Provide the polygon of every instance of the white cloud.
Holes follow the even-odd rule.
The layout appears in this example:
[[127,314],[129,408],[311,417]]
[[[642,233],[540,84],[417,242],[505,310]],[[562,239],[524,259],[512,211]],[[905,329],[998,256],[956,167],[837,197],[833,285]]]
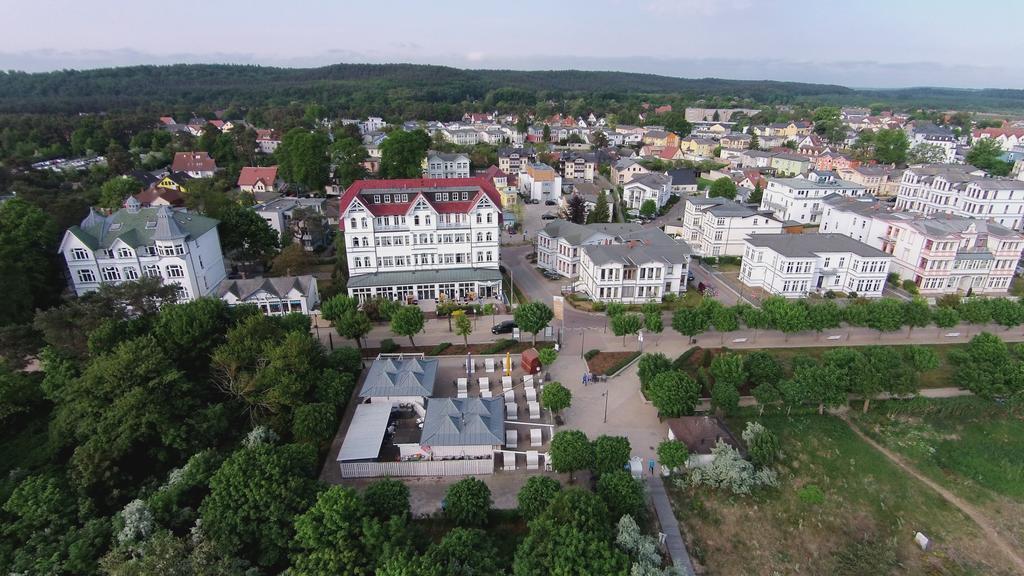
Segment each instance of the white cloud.
[[465,55],[465,59],[471,62],[479,62],[485,60],[485,53],[477,51],[473,51],[475,52],[470,52]]

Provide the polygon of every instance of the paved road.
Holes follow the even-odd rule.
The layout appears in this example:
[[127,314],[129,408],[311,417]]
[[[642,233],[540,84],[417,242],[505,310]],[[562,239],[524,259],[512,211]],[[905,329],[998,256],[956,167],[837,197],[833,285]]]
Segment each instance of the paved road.
[[694,571],[692,563],[684,542],[678,522],[670,503],[662,478],[656,475],[647,476],[646,484],[661,526],[661,531],[666,537],[665,543],[674,566],[680,570],[687,576],[694,576]]
[[693,260],[690,269],[694,276],[694,280],[691,289],[696,289],[699,283],[712,286],[716,289],[717,294],[714,298],[726,306],[733,306],[741,302],[749,302],[744,298],[726,282],[720,276],[721,273]]

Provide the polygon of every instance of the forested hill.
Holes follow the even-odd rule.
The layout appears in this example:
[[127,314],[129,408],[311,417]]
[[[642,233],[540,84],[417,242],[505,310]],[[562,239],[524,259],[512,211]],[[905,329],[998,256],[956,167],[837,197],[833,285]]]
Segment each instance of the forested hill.
[[543,101],[582,99],[588,107],[661,95],[663,100],[681,103],[703,98],[723,105],[732,100],[757,104],[796,103],[864,104],[880,102],[902,107],[971,108],[982,110],[1015,110],[1024,107],[1024,90],[962,90],[938,88],[913,88],[893,90],[855,90],[843,86],[789,82],[730,80],[712,78],[690,79],[626,72],[471,70],[439,66],[403,64],[339,64],[315,68],[282,68],[245,65],[183,65],[141,66],[78,71],[68,70],[45,73],[0,72],[0,112],[91,112],[136,109],[284,105],[295,102],[313,102],[352,115],[389,115],[410,118],[445,118],[471,107],[486,109],[532,106]]

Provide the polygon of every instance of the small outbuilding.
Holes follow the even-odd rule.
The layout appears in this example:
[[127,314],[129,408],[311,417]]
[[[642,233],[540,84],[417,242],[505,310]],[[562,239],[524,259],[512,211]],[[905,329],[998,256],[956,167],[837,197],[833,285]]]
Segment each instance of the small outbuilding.
[[536,348],[530,348],[522,352],[521,357],[521,365],[524,372],[528,374],[534,374],[540,372],[541,368],[541,363],[539,358],[539,354]]

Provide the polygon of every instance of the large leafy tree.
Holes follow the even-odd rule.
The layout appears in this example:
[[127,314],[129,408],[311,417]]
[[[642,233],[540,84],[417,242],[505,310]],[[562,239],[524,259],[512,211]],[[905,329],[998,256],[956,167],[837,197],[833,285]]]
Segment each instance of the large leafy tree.
[[696,309],[686,308],[680,308],[673,314],[672,323],[672,328],[681,334],[686,335],[692,338],[708,329],[710,320],[704,312]]
[[651,199],[647,199],[641,204],[640,209],[640,214],[646,217],[652,217],[656,215],[658,209],[657,205],[655,201]]
[[620,469],[603,475],[598,479],[597,488],[597,493],[605,502],[609,511],[610,519],[616,520],[626,515],[641,520],[646,517],[647,506],[645,490],[640,481],[633,478],[630,472]]
[[[293,523],[296,516],[309,508],[316,494],[315,470],[317,461],[316,449],[308,445],[284,445],[259,444],[236,450],[210,480],[210,493],[203,502],[200,511],[204,531],[220,546],[263,567],[281,567],[296,530]],[[304,535],[299,541],[300,546],[324,541],[334,535],[323,531],[328,523],[319,521],[330,515],[343,518],[348,510],[345,497],[337,492],[346,490],[339,487],[331,495],[324,498],[323,505],[310,510],[311,516],[298,527]]]
[[105,182],[100,189],[100,195],[99,206],[107,210],[115,211],[121,208],[128,197],[140,192],[142,188],[142,184],[133,177],[123,176],[117,176]]
[[687,414],[691,414],[699,401],[700,387],[695,380],[685,373],[675,370],[671,370],[657,374],[649,387],[649,398],[662,416],[669,417],[677,417]]
[[226,254],[234,256],[243,262],[266,261],[275,255],[280,246],[280,236],[255,212],[239,205],[233,205],[220,214],[220,224],[218,228],[222,248]]
[[656,451],[658,459],[662,465],[673,471],[685,465],[689,457],[688,450],[685,444],[677,440],[670,440],[666,439],[659,443]]
[[873,137],[874,153],[874,157],[879,163],[886,164],[902,164],[906,162],[907,154],[909,147],[909,141],[906,134],[902,129],[896,128],[890,129],[882,129],[876,132]]
[[725,383],[735,388],[740,386],[746,381],[747,375],[744,363],[744,359],[741,355],[731,352],[728,352],[717,355],[712,361],[710,367],[710,372],[715,379],[716,383],[720,382]]
[[360,141],[351,137],[338,139],[331,147],[331,158],[335,167],[335,178],[340,186],[347,189],[354,181],[364,178],[367,174],[363,163],[367,157],[367,152]]
[[992,138],[980,138],[973,143],[965,158],[967,163],[987,171],[995,175],[1003,176],[1009,173],[1012,164],[1001,159],[1003,151],[998,141]]
[[656,376],[661,373],[672,369],[672,364],[664,354],[660,353],[649,353],[642,355],[638,363],[638,377],[643,388],[645,389],[650,386]]
[[898,331],[903,325],[905,320],[904,313],[904,309],[900,302],[892,298],[883,298],[872,302],[871,307],[871,313],[868,319],[868,326],[882,333]]
[[759,350],[747,355],[744,360],[744,368],[748,375],[750,382],[756,386],[767,384],[775,385],[780,381],[783,375],[782,366],[770,352]]
[[330,143],[326,135],[318,131],[311,131],[301,128],[294,128],[285,134],[279,147],[275,152],[278,162],[280,174],[285,181],[296,184],[300,184],[312,192],[320,192],[328,180],[328,175],[330,160],[328,153]]
[[541,395],[541,403],[544,408],[556,414],[569,407],[571,403],[572,397],[571,391],[559,382],[550,382],[544,386]]
[[47,214],[19,197],[0,204],[0,289],[4,295],[5,303],[0,308],[0,326],[31,321],[34,310],[53,303],[62,286],[58,271],[56,255],[59,238],[57,228]]
[[408,337],[412,346],[415,346],[414,336],[423,330],[425,323],[425,318],[421,309],[417,306],[402,306],[392,314],[390,325],[392,330],[395,334]]
[[460,525],[473,526],[478,526],[486,524],[491,507],[491,492],[487,484],[477,478],[469,477],[452,484],[447,490],[444,502],[444,513],[445,517]]
[[803,399],[817,404],[819,414],[823,414],[826,407],[830,408],[839,406],[845,403],[847,399],[848,382],[845,372],[833,364],[825,364],[816,366],[808,366],[795,371],[793,380],[802,392]]
[[431,143],[430,136],[421,129],[410,131],[397,131],[390,134],[381,145],[381,159],[379,172],[380,178],[416,178],[422,176],[422,162]]
[[614,436],[602,435],[593,441],[594,453],[594,466],[593,470],[597,476],[621,470],[627,465],[631,454],[631,448],[628,438],[621,436]]
[[518,510],[525,519],[530,520],[540,515],[548,506],[561,489],[561,485],[556,479],[546,476],[531,476],[520,490],[517,496]]
[[589,469],[593,466],[594,458],[594,447],[583,432],[578,430],[562,430],[555,433],[550,443],[550,454],[552,468],[556,471],[569,474],[571,479],[575,471]]
[[372,324],[368,316],[364,312],[355,310],[346,312],[335,323],[335,327],[341,336],[354,340],[360,349],[362,345],[362,339],[369,333],[372,328]]
[[732,200],[735,199],[737,192],[737,187],[731,178],[723,176],[723,177],[716,179],[709,188],[709,197],[720,197]]
[[622,313],[611,318],[611,325],[613,333],[617,336],[623,336],[623,345],[625,345],[625,339],[627,335],[636,334],[644,326],[644,318],[639,314],[632,314]]
[[553,311],[546,305],[540,302],[530,302],[520,305],[514,312],[514,319],[518,327],[527,332],[531,332],[533,339],[533,344],[536,345],[536,340],[537,334],[546,328],[554,317]]

